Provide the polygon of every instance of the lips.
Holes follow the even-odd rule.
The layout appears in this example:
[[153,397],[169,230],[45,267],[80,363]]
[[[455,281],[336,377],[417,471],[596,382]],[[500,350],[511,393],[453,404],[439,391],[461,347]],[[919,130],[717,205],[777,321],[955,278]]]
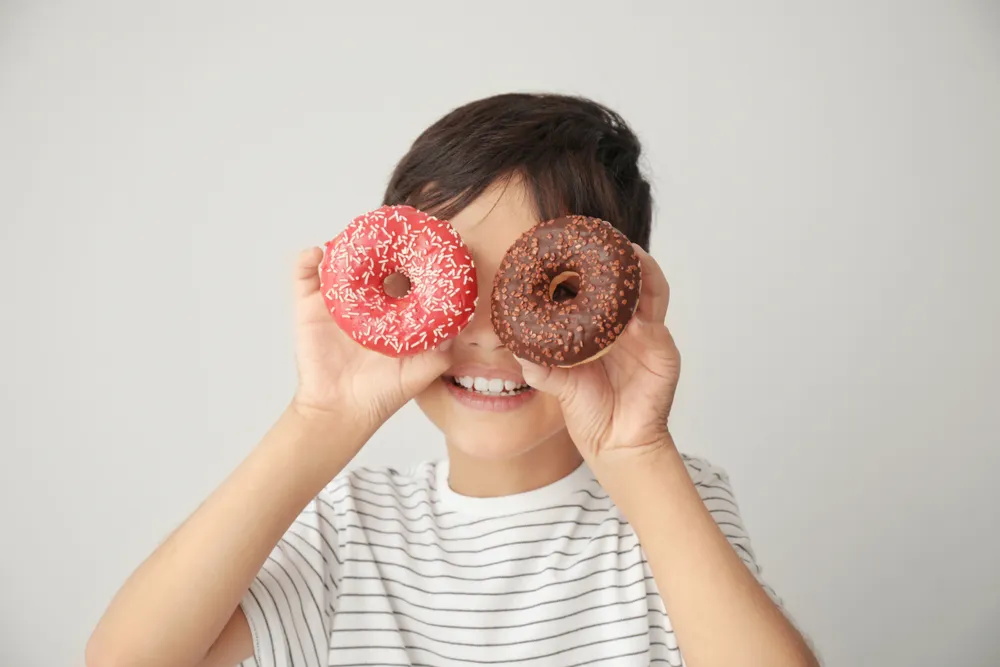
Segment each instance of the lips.
[[454,398],[467,407],[495,411],[503,411],[516,408],[523,404],[537,392],[526,384],[519,368],[513,369],[482,365],[464,364],[451,369],[442,378]]

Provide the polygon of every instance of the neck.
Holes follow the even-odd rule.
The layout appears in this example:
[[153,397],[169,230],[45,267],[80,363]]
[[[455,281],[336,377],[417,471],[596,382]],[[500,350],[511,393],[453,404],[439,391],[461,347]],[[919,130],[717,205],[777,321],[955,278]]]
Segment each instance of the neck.
[[455,493],[472,497],[502,497],[528,492],[551,484],[569,475],[582,463],[582,457],[566,431],[562,430],[545,441],[523,453],[507,459],[488,459],[472,457],[448,443],[449,463],[449,485]]

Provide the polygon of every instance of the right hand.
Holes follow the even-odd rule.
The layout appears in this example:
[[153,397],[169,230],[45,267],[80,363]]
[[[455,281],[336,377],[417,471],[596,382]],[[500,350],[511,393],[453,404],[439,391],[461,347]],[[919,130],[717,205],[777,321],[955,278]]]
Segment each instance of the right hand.
[[295,407],[305,412],[345,415],[362,419],[365,427],[374,430],[411,399],[437,379],[449,366],[448,341],[437,349],[398,358],[389,357],[362,347],[340,328],[331,316],[322,297],[318,267],[324,255],[321,247],[302,251],[297,261],[294,278],[297,361],[299,384],[294,400]]

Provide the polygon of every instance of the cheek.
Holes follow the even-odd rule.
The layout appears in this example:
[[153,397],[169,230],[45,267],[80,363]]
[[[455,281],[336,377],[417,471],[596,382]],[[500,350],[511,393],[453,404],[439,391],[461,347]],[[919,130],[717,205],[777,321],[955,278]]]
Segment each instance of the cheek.
[[551,396],[544,394],[539,394],[533,402],[537,404],[537,408],[544,421],[543,422],[546,428],[556,427],[561,428],[565,426],[565,422],[557,399]]
[[422,392],[415,397],[414,401],[425,415],[440,428],[447,399],[447,388],[443,386],[443,382],[439,379],[434,381]]

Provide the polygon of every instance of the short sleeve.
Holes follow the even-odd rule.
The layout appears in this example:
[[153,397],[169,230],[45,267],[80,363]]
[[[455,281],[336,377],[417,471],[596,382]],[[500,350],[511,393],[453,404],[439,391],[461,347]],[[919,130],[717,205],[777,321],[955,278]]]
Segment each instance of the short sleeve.
[[722,469],[703,459],[688,457],[684,457],[689,472],[703,502],[718,526],[744,563],[752,573],[773,602],[780,608],[784,607],[783,601],[776,592],[764,579],[762,569],[756,559],[749,536],[745,528],[727,473]]
[[249,624],[254,643],[254,656],[242,663],[242,667],[327,667],[331,618],[337,597],[339,571],[337,515],[328,493],[324,491],[303,510],[270,554],[240,603]]

